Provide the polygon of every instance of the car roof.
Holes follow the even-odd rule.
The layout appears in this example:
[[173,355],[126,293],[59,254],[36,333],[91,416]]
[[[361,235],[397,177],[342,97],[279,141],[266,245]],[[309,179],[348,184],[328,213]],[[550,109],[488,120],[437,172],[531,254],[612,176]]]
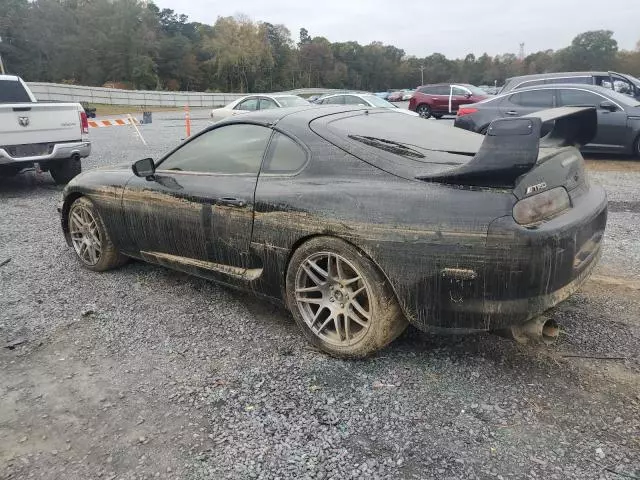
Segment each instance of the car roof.
[[507,82],[526,79],[530,79],[532,80],[546,78],[571,77],[589,76],[604,75],[609,75],[609,72],[603,71],[581,71],[579,72],[558,72],[538,74],[525,75],[512,77],[506,79]]
[[590,84],[561,83],[563,84],[547,84],[525,87],[520,88],[503,93],[489,98],[473,105],[484,104],[492,104],[496,101],[498,101],[508,96],[515,95],[524,92],[542,90],[550,90],[562,88],[569,89],[577,89],[590,91],[606,96],[610,96],[612,90],[608,88]]
[[0,80],[17,81],[19,81],[19,77],[14,75],[10,75],[2,74],[4,75],[0,75]]

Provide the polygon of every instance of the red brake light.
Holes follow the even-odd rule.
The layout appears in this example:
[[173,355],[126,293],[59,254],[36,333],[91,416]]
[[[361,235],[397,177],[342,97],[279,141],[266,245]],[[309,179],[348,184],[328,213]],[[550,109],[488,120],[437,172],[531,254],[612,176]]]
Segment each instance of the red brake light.
[[80,114],[81,132],[83,134],[88,134],[89,132],[89,128],[87,115],[85,111],[80,111],[79,114]]
[[459,108],[457,114],[458,117],[463,116],[475,113],[479,110],[475,108]]

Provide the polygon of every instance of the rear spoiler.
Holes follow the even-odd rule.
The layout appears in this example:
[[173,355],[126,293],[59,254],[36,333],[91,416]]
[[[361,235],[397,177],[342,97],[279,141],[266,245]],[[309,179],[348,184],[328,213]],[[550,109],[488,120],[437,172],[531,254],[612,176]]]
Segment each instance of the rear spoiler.
[[[499,119],[492,122],[487,130],[487,134],[479,150],[469,162],[457,168],[429,175],[416,177],[417,179],[441,183],[476,186],[513,186],[517,178],[532,169],[537,161],[540,148],[573,146],[578,148],[588,143],[597,133],[597,113],[595,107],[563,107],[540,111],[523,117]],[[541,138],[543,123],[554,122],[550,132]]]

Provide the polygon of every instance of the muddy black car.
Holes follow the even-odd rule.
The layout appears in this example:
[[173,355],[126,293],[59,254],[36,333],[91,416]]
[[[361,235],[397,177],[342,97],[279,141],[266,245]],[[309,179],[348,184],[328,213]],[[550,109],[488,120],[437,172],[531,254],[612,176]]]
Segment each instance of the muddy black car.
[[[384,347],[401,333],[409,321],[420,329],[462,332],[505,330],[525,332],[540,314],[569,296],[589,275],[598,258],[607,215],[604,190],[588,182],[581,155],[574,145],[588,142],[595,132],[595,110],[586,108],[558,109],[539,113],[539,117],[497,120],[486,137],[386,110],[335,106],[261,111],[217,123],[194,136],[156,162],[146,158],[132,165],[89,171],[68,183],[60,210],[64,235],[84,266],[97,272],[110,269],[136,258],[251,291],[287,305],[307,338],[324,351],[343,357],[362,357]],[[553,132],[540,140],[541,123],[555,119]]]

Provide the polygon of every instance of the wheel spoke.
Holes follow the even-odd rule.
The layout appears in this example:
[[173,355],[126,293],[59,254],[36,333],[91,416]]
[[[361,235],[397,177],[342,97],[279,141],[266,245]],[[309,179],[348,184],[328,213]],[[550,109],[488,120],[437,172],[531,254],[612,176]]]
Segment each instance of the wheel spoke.
[[349,315],[343,314],[344,325],[345,339],[348,343],[351,339]]
[[330,280],[335,277],[332,266],[332,256],[329,252],[329,254],[327,254],[327,279]]
[[311,260],[308,260],[307,263],[319,274],[323,277],[325,278],[329,277],[329,273],[323,269],[315,262]]
[[[310,279],[318,286],[324,285],[326,282],[317,276],[308,266],[304,265],[302,265],[302,267],[305,272]],[[313,262],[307,262],[311,264]]]
[[337,278],[340,282],[341,281],[343,280],[345,276],[343,271],[340,258],[336,256],[336,272]]
[[349,318],[358,324],[363,327],[367,327],[369,325],[365,322],[364,322],[355,315],[350,312],[349,311],[348,316]]
[[339,319],[339,315],[336,315],[334,318],[334,323],[337,335],[342,342],[343,339],[343,335],[341,331],[340,321]]
[[342,281],[342,284],[345,286],[351,285],[359,280],[361,280],[361,278],[360,276],[356,276],[356,277]]
[[316,285],[317,286],[306,287],[302,288],[298,288],[294,291],[297,293],[299,293],[316,292],[321,291],[321,287]]
[[322,305],[324,302],[322,298],[314,298],[300,297],[296,297],[296,301],[304,303],[319,305]]
[[361,314],[366,320],[370,320],[370,315],[360,304],[356,299],[351,299],[351,304],[357,312]]
[[352,292],[350,295],[353,298],[357,297],[359,294],[366,290],[366,288],[367,287],[363,286],[362,287]]
[[75,211],[73,212],[72,213],[72,218],[76,226],[80,227],[84,225],[84,222],[81,216]]
[[322,332],[330,322],[334,320],[334,319],[333,315],[330,315],[322,324],[318,330],[317,331],[318,334],[321,334]]

